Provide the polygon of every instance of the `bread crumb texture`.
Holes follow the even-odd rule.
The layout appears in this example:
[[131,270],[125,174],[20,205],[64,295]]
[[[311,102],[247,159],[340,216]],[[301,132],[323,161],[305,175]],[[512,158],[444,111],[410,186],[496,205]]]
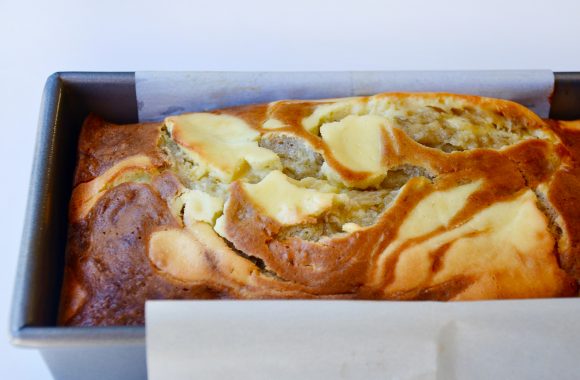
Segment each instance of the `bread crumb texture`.
[[136,153],[126,156],[110,144],[118,142],[106,134],[117,127],[90,115],[82,128],[77,176],[69,211],[70,224],[60,322],[67,325],[122,325],[143,323],[143,305],[147,298],[305,298],[431,300],[467,300],[575,296],[580,275],[580,130],[575,123],[543,120],[521,105],[505,100],[441,93],[386,93],[373,96],[313,101],[293,100],[167,117],[162,123],[124,125],[124,145],[117,149]]

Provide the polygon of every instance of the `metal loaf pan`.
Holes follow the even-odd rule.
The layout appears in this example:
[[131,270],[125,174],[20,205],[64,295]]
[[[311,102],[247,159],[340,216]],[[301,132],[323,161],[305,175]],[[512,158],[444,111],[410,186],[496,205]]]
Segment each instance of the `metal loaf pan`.
[[[91,111],[115,123],[137,123],[137,105],[134,73],[67,73],[54,73],[48,78],[42,99],[35,153],[15,287],[10,328],[13,343],[18,346],[39,349],[55,379],[146,379],[145,334],[144,327],[113,327],[101,328],[57,327],[56,322],[63,269],[67,227],[67,212],[76,157],[77,141],[83,120]],[[555,88],[552,98],[551,117],[558,119],[580,119],[580,72],[574,73],[555,73]]]

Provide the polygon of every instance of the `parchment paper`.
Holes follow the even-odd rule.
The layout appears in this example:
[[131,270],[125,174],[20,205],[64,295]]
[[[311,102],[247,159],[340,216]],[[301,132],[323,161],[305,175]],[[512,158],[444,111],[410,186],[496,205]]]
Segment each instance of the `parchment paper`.
[[[580,304],[578,299],[470,302],[464,303],[330,301],[149,301],[146,308],[147,359],[150,379],[335,379],[385,379],[580,379]],[[481,95],[514,100],[531,108],[542,117],[547,117],[554,79],[551,71],[495,71],[491,72],[325,72],[321,73],[175,72],[136,72],[136,88],[140,121],[162,120],[167,115],[284,99],[307,99],[365,95],[386,91],[441,91]]]
[[149,379],[310,379],[578,379],[580,375],[580,299],[549,299],[538,300],[465,302],[452,303],[418,302],[328,301],[153,301],[146,304],[147,356]]
[[239,105],[267,102],[284,99],[312,99],[367,95],[383,92],[404,91],[439,91],[495,97],[516,101],[530,108],[543,118],[549,115],[549,97],[553,91],[554,79],[553,72],[546,70],[534,70],[532,71],[430,71],[372,72],[136,72],[136,91],[138,103],[138,113],[140,122],[161,120],[167,116],[179,113],[205,111],[213,109]]

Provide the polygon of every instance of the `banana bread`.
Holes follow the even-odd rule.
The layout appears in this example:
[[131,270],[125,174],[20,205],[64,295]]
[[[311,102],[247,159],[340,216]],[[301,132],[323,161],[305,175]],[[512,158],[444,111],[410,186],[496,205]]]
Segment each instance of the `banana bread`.
[[85,120],[80,136],[77,166],[69,212],[69,233],[59,322],[63,325],[92,326],[144,324],[144,302],[149,299],[197,299],[220,298],[247,299],[286,298],[417,300],[469,300],[575,296],[580,275],[580,122],[543,120],[525,107],[505,100],[440,93],[389,93],[372,96],[314,101],[288,101],[172,116],[159,123],[114,125],[92,115]]

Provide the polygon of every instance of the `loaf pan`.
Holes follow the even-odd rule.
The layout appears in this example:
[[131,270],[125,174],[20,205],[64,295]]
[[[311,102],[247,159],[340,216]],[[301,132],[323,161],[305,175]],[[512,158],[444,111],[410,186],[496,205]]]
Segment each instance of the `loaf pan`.
[[[107,73],[83,73],[68,72],[52,74],[47,80],[42,100],[36,145],[13,301],[10,329],[13,345],[39,349],[55,379],[146,379],[145,327],[60,327],[56,325],[64,262],[67,228],[67,211],[76,159],[77,141],[83,120],[91,111],[114,123],[137,123],[137,101],[135,91],[135,75],[131,72]],[[580,72],[555,73],[555,84],[550,117],[563,120],[580,119]]]

